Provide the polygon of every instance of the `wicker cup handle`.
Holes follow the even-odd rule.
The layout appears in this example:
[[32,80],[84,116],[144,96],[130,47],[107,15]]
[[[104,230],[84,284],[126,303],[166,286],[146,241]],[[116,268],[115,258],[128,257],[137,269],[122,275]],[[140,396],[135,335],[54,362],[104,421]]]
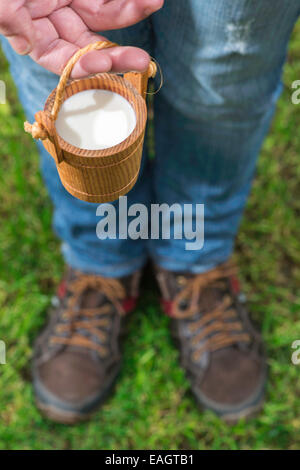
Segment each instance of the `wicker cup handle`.
[[[56,141],[56,135],[54,123],[56,119],[64,98],[65,89],[73,69],[78,60],[84,55],[92,51],[105,49],[118,46],[118,44],[108,41],[101,41],[94,43],[92,43],[77,51],[68,61],[61,75],[59,83],[56,90],[56,94],[53,106],[50,115],[48,115],[42,110],[35,115],[36,121],[33,125],[26,121],[24,124],[24,128],[26,132],[31,134],[34,139],[39,139],[44,140],[50,137]],[[132,72],[129,72],[123,76],[136,85],[137,82],[135,77],[144,76],[145,74],[147,81],[149,77],[154,77],[157,70],[156,62],[151,61],[147,70],[144,74]],[[57,146],[57,142],[54,143],[57,151],[58,161],[61,153],[60,149]],[[141,86],[140,92],[144,91],[142,86]]]

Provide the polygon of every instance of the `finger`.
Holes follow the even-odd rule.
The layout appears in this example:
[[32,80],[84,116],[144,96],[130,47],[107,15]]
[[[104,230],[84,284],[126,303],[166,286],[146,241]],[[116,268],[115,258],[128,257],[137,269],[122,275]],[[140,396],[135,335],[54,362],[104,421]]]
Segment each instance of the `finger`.
[[[80,17],[73,9],[69,7],[65,7],[55,11],[49,15],[49,19],[53,25],[59,37],[64,40],[75,44],[82,38],[85,36],[91,40],[91,42],[95,42],[95,38],[99,38],[99,36],[91,32],[88,28],[84,22]],[[78,43],[77,45],[84,47]]]
[[[104,61],[106,57],[107,63],[105,63],[109,70],[116,72],[121,72],[130,70],[143,71],[147,68],[150,59],[147,53],[138,48],[126,47],[117,47],[90,53],[83,57],[74,68],[72,75],[75,78],[89,74],[103,71]],[[91,43],[106,39],[89,31],[84,23],[78,15],[70,8],[63,8],[52,13],[49,17],[61,39],[73,43],[81,48]],[[69,28],[64,28],[67,23]]]
[[[54,26],[48,18],[41,18],[43,19],[34,20],[34,24],[36,31],[37,42],[34,48],[30,55],[36,62],[50,71],[60,75],[69,59],[72,57],[79,48],[79,46],[71,43],[60,38]],[[105,56],[98,58],[97,63],[100,72],[105,72],[110,70],[111,66],[111,61]]]
[[32,18],[32,19],[36,19],[45,17],[50,15],[54,11],[64,7],[72,3],[72,0],[26,0],[26,6]]
[[35,35],[33,23],[30,15],[28,11],[24,6],[24,0],[11,0],[8,2],[5,0],[0,0],[0,33],[6,37],[15,51],[20,54],[28,54],[34,46],[35,40]]
[[101,51],[94,51],[89,53],[82,57],[78,63],[75,66],[72,73],[72,77],[76,78],[103,71],[100,68],[103,62],[104,58],[110,63],[109,71],[120,73],[122,72],[135,71],[142,72],[146,70],[149,64],[150,59],[148,54],[144,51],[138,48],[132,47],[115,47],[113,48]]
[[[36,45],[30,56],[38,63],[49,70],[60,75],[67,62],[78,49],[99,40],[101,36],[85,31],[76,45],[59,37],[57,30],[48,18],[42,18],[44,19],[34,20],[37,38]],[[92,52],[81,58],[74,68],[72,75],[74,79],[94,73],[113,71],[118,72],[133,70],[141,71],[145,70],[149,62],[148,54],[138,48],[122,47]]]
[[71,6],[81,17],[87,26],[94,31],[99,31],[119,29],[135,24],[161,8],[163,6],[164,0],[91,0],[88,2],[85,0],[73,0]]

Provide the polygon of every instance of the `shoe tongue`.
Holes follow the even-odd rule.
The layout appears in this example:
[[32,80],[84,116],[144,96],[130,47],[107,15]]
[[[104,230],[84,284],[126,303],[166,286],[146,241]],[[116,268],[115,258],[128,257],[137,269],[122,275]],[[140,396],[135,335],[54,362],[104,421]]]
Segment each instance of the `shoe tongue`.
[[[212,283],[202,289],[200,295],[199,299],[199,303],[200,311],[205,312],[210,311],[218,307],[218,306],[223,299],[226,288],[226,279],[224,279],[224,286],[217,286]],[[175,288],[176,291],[179,292],[185,288],[185,285],[180,285],[180,275],[179,278],[173,278],[173,289]],[[185,274],[184,277],[189,280],[192,280],[193,275],[189,274]]]
[[105,303],[105,296],[100,292],[94,289],[88,288],[83,292],[81,300],[81,307],[84,308],[96,308],[100,306],[104,303]]
[[[97,308],[103,305],[108,301],[106,295],[101,292],[101,287],[98,289],[94,287],[87,285],[81,294],[80,303],[80,307],[85,308]],[[138,290],[140,275],[139,271],[135,273],[118,279],[121,284],[125,290],[126,296],[138,297]],[[65,278],[67,283],[74,281],[82,274],[78,271],[69,267],[66,273]]]
[[[82,292],[79,300],[79,304],[81,308],[96,308],[102,305],[105,301],[105,296],[97,289],[87,286]],[[70,268],[69,269],[66,276],[66,281],[72,283],[72,281],[76,281],[78,277],[78,273],[74,270]]]
[[212,286],[205,288],[201,293],[199,301],[200,309],[205,312],[210,311],[214,309],[219,305],[222,300],[224,296],[224,290],[220,288],[214,287],[212,284]]
[[[93,287],[90,287],[87,285],[86,289],[83,290],[80,301],[80,306],[83,308],[96,308],[105,304],[107,300],[106,296],[102,293],[100,289],[97,289]],[[120,279],[120,281],[124,288],[127,293],[131,293],[132,276],[128,275]],[[68,280],[71,282],[77,278],[77,274],[72,269],[68,274]]]
[[[107,300],[106,296],[98,290],[96,289],[87,287],[87,288],[83,293],[81,303],[81,307],[86,308],[96,308],[104,304]],[[121,278],[120,282],[121,282],[126,292],[130,292],[130,291],[132,276],[128,276]]]

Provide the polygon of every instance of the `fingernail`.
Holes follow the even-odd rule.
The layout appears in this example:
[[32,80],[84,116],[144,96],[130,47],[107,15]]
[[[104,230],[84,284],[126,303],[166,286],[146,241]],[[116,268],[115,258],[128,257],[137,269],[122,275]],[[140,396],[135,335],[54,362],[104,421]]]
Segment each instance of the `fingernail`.
[[22,55],[26,55],[30,53],[32,49],[32,45],[31,44],[27,39],[17,37],[19,38],[15,38],[11,43],[12,46],[18,54]]
[[24,43],[20,49],[20,50],[19,54],[22,55],[26,55],[30,53],[32,49],[32,45],[27,41],[24,41]]

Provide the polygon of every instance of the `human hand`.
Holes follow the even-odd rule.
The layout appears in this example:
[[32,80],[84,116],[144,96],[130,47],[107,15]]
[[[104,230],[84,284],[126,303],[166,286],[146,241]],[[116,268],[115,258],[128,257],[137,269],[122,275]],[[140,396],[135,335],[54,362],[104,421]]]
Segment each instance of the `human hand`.
[[[162,7],[165,0],[8,0],[0,0],[0,33],[6,37],[17,53],[25,55],[29,54],[32,59],[50,71],[60,74],[70,57],[79,49],[90,43],[106,39],[94,32],[123,28],[134,24],[142,20]],[[134,47],[116,47],[99,51],[94,51],[81,58],[76,64],[71,77],[76,78],[99,72],[124,72],[132,70],[143,71],[148,67],[149,57],[145,51]]]

